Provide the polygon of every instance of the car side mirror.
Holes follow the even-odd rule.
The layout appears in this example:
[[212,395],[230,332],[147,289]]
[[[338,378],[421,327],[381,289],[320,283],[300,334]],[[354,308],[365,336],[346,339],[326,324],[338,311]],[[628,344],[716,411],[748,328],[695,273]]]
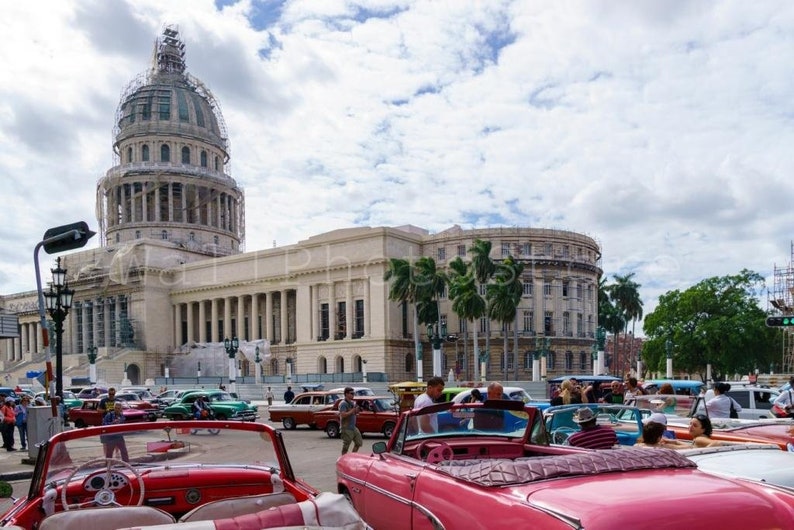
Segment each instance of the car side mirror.
[[387,448],[387,446],[386,442],[380,441],[379,442],[375,442],[372,447],[372,450],[374,454],[380,454],[386,452]]

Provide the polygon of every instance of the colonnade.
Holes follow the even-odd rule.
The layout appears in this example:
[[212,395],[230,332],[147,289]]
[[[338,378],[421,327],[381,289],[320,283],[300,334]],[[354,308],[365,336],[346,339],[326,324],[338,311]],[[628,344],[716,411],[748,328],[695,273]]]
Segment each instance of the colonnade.
[[3,360],[14,362],[23,360],[25,354],[29,353],[33,354],[43,352],[44,350],[40,320],[34,322],[24,323],[20,322],[20,336],[17,338],[5,339],[4,356]]

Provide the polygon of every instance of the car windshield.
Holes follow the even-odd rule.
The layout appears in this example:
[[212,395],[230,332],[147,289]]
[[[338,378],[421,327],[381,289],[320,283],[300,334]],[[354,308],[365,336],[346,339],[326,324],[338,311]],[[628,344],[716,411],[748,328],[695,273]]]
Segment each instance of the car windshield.
[[[592,409],[596,418],[596,423],[613,429],[616,433],[618,441],[621,445],[634,445],[642,432],[642,415],[640,410],[634,407],[615,405],[590,405],[586,407]],[[548,408],[544,413],[546,429],[550,436],[552,443],[564,444],[570,435],[581,430],[580,426],[574,419],[576,411],[586,405],[579,404]]]
[[489,401],[490,407],[480,403],[466,404],[452,404],[451,402],[429,406],[422,409],[405,412],[400,434],[400,438],[403,443],[430,437],[455,436],[486,436],[519,438],[525,436],[530,416],[525,409],[516,407],[516,402],[505,400]]
[[379,412],[393,410],[393,401],[388,398],[380,398],[373,400],[375,411]]
[[220,392],[221,393],[216,393],[209,396],[210,401],[214,402],[227,401],[238,401],[228,393]]
[[128,467],[138,474],[153,477],[158,473],[180,469],[195,480],[199,481],[202,471],[225,466],[235,466],[239,473],[254,473],[248,470],[261,470],[263,474],[275,474],[281,467],[274,445],[276,433],[262,424],[233,422],[229,423],[218,422],[217,430],[189,427],[205,427],[201,422],[173,422],[169,428],[152,424],[125,424],[109,427],[93,427],[62,433],[47,446],[42,462],[37,463],[37,473],[41,473],[39,481],[32,484],[32,488],[46,489],[58,485],[72,476],[71,481],[85,477],[85,488],[90,488],[93,483],[91,476],[104,474],[109,463],[105,459],[110,453],[114,459],[111,463],[112,468],[121,470],[126,474]]

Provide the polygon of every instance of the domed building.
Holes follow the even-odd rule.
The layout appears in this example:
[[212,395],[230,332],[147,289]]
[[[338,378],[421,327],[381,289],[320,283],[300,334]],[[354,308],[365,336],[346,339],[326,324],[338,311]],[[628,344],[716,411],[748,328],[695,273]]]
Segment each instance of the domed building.
[[[538,228],[497,228],[466,230],[456,226],[435,234],[416,226],[347,228],[316,235],[292,245],[244,253],[244,192],[229,174],[230,153],[228,133],[217,100],[205,85],[186,71],[185,46],[176,27],[168,26],[156,42],[151,68],[134,79],[124,91],[116,113],[113,146],[114,164],[98,182],[96,197],[101,247],[60,256],[75,298],[64,325],[63,356],[65,380],[88,376],[88,354],[96,355],[98,381],[167,384],[215,384],[232,376],[252,383],[259,372],[270,385],[289,381],[361,381],[366,370],[371,381],[401,381],[454,372],[459,379],[474,375],[473,324],[477,330],[478,350],[490,352],[484,359],[487,377],[528,380],[540,370],[549,377],[592,370],[590,354],[597,322],[597,288],[600,275],[600,247],[592,237],[573,232]],[[413,327],[412,309],[389,299],[390,284],[383,279],[392,258],[432,257],[441,269],[458,256],[467,261],[475,240],[491,241],[491,258],[497,263],[510,256],[525,266],[521,278],[523,291],[515,323],[467,322],[455,315],[445,293],[439,301],[440,317],[449,335],[439,358],[416,354],[417,339],[427,353],[432,350],[426,330]],[[0,297],[0,308],[19,317],[19,337],[0,340],[0,369],[22,383],[27,370],[41,369],[44,357],[35,290]],[[237,337],[241,350],[229,360],[222,341]]]

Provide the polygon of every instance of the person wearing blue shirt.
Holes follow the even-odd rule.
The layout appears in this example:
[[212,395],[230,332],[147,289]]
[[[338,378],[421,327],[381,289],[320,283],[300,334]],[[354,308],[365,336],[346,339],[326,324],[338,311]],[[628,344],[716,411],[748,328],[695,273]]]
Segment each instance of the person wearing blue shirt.
[[[107,435],[100,435],[100,439],[104,445],[105,455],[106,458],[113,458],[114,452],[118,451],[122,460],[129,463],[129,457],[128,452],[124,438],[122,434],[109,434]],[[114,402],[114,408],[103,417],[102,425],[111,425],[123,423],[125,420],[123,413],[123,407],[121,402]]]

